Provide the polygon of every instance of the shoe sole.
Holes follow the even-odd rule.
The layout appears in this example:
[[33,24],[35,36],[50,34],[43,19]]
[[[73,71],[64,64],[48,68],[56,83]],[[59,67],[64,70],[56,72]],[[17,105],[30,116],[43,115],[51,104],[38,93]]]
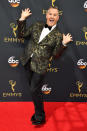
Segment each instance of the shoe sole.
[[32,125],[42,125],[46,123],[46,121],[42,121],[44,122],[37,122],[39,123],[32,122]]

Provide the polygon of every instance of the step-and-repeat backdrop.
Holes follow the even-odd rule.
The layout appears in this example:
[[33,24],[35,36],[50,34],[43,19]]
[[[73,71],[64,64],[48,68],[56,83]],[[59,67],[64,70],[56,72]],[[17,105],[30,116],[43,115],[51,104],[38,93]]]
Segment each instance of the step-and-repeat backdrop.
[[37,21],[45,21],[45,15],[47,10],[51,5],[54,6],[58,6],[60,18],[58,22],[58,27],[61,33],[71,33],[73,37],[73,42],[69,43],[68,47],[59,59],[54,60],[49,63],[49,66],[47,70],[47,74],[46,76],[41,90],[42,90],[44,98],[44,100],[49,101],[83,101],[85,102],[87,98],[87,1],[85,0],[31,0],[4,0],[0,1],[0,101],[32,101],[31,97],[28,82],[26,75],[26,73],[23,67],[20,62],[19,58],[28,42],[23,39],[18,39],[17,36],[17,30],[18,28],[16,20],[19,19],[22,9],[29,8],[30,8],[32,14],[27,21],[27,26],[28,26]]

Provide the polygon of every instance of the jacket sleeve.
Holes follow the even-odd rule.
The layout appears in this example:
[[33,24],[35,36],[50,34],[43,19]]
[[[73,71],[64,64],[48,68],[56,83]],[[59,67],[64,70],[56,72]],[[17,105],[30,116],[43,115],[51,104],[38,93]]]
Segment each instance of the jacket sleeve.
[[61,56],[63,52],[67,47],[62,44],[63,35],[60,33],[58,33],[56,37],[56,45],[53,51],[53,55],[56,59],[57,58]]
[[18,30],[18,38],[25,38],[25,39],[29,38],[29,35],[31,35],[33,29],[33,25],[32,25],[26,29],[26,20],[22,21],[17,20]]

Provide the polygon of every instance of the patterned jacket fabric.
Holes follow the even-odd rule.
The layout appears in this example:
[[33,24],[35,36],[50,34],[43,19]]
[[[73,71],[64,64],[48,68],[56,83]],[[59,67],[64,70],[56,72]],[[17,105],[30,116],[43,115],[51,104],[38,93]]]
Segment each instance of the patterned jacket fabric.
[[23,66],[26,65],[26,64],[30,58],[32,53],[33,53],[33,57],[32,55],[30,66],[32,71],[42,74],[46,72],[49,62],[49,59],[53,56],[54,56],[60,52],[64,49],[64,46],[62,44],[62,34],[57,30],[59,29],[55,28],[39,43],[39,39],[43,28],[44,27],[44,23],[42,22],[38,22],[32,25],[26,30],[26,21],[17,21],[18,25],[18,37],[20,38],[29,39],[29,42],[26,47],[23,54],[20,58],[21,62]]

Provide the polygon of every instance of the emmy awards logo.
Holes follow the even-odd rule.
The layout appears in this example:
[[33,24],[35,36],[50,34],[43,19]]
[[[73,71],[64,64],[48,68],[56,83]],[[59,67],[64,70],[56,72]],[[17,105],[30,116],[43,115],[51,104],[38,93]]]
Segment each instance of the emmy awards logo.
[[50,62],[48,65],[49,69],[51,66]]
[[18,29],[18,25],[16,25],[13,23],[10,24],[10,25],[13,30],[13,33],[15,37],[17,36],[16,33],[17,27]]
[[83,27],[83,29],[82,29],[85,34],[85,38],[87,41],[87,27]]
[[15,89],[14,88],[16,84],[16,81],[12,80],[9,80],[9,83],[11,86],[12,91],[15,92]]
[[52,5],[54,8],[54,2],[57,0],[52,0]]
[[83,82],[77,81],[76,84],[77,84],[79,93],[81,92],[81,89],[83,85]]

